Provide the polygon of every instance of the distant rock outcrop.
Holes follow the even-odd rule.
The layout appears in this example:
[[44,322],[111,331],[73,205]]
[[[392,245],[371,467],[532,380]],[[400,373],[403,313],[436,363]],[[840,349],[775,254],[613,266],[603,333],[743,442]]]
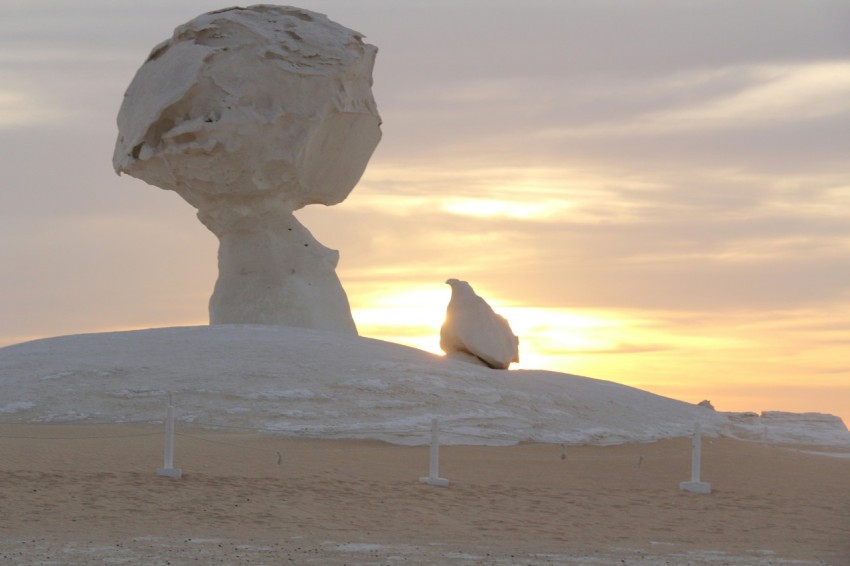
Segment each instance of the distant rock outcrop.
[[479,362],[493,369],[507,369],[511,362],[519,362],[518,347],[519,339],[513,333],[507,320],[494,312],[487,302],[475,293],[469,283],[455,279],[450,279],[445,282],[452,287],[452,295],[447,308],[446,319],[440,331],[440,347],[449,356],[470,361]]

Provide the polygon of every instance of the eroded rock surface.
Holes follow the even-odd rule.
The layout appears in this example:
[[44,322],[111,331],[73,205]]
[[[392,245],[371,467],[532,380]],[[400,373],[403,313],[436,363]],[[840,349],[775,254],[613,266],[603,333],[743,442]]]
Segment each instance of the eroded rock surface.
[[380,119],[371,91],[373,66],[377,48],[364,42],[362,35],[331,21],[324,15],[297,8],[261,5],[206,13],[175,29],[173,37],[155,47],[128,87],[118,117],[119,134],[113,157],[114,168],[164,189],[173,190],[198,210],[198,217],[219,239],[219,275],[210,303],[210,323],[279,324],[357,334],[347,297],[335,273],[339,253],[321,245],[291,213],[309,204],[334,205],[344,200],[359,180],[381,136]]
[[518,347],[518,337],[514,335],[507,320],[496,313],[484,299],[477,295],[468,282],[455,279],[450,279],[445,282],[452,288],[452,295],[447,308],[446,317],[440,333],[440,347],[449,356],[468,361],[476,361],[495,369],[507,369],[511,362],[519,362]]

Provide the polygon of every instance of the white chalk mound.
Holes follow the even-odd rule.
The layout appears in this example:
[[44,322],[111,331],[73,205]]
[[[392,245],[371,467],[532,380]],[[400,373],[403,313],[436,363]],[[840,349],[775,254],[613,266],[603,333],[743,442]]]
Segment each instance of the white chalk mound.
[[519,361],[518,346],[518,337],[514,335],[507,320],[496,313],[484,299],[477,295],[468,282],[455,279],[450,279],[445,282],[452,288],[452,295],[447,308],[446,317],[440,333],[440,347],[447,355],[469,361],[477,361],[491,368],[498,369],[507,369],[511,363]]
[[690,435],[697,421],[708,436],[723,435],[760,441],[850,445],[850,434],[840,419],[826,415],[774,413],[744,415],[711,410],[611,382],[553,372],[524,370],[499,372],[395,344],[338,333],[265,325],[221,325],[185,328],[169,328],[58,337],[0,348],[0,423],[163,422],[169,398],[173,398],[179,423],[290,435],[329,438],[369,438],[401,444],[429,444],[431,419],[440,418],[441,442],[452,444],[512,444],[523,441],[581,444],[612,444],[649,441]]
[[363,42],[363,36],[332,21],[324,15],[297,8],[261,5],[210,12],[176,28],[172,37],[154,48],[128,87],[118,117],[119,133],[113,157],[114,168],[158,187],[176,192],[198,210],[198,217],[219,239],[219,277],[210,301],[210,322],[284,325],[357,334],[348,300],[335,272],[339,254],[321,245],[293,216],[293,211],[310,204],[334,205],[344,200],[359,180],[381,136],[380,119],[371,90],[376,47]]

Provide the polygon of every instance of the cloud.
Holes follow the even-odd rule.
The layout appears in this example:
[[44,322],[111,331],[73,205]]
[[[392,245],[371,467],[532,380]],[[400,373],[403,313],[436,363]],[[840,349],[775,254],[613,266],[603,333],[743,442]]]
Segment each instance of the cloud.
[[[590,178],[578,183],[572,170],[562,172],[566,180],[559,183],[557,170],[538,171],[538,182],[492,192],[506,210],[515,202],[522,204],[561,202],[566,205],[552,214],[511,218],[507,215],[456,216],[442,214],[449,186],[455,181],[472,204],[477,196],[486,194],[489,179],[513,180],[508,170],[474,171],[468,177],[443,170],[433,180],[413,170],[411,180],[387,180],[358,203],[359,192],[337,211],[316,211],[316,218],[328,213],[327,234],[320,224],[306,221],[322,241],[334,240],[344,250],[341,271],[346,285],[368,280],[370,274],[412,284],[463,273],[471,280],[492,281],[497,294],[549,306],[582,305],[604,308],[719,309],[785,308],[839,301],[846,289],[850,229],[840,212],[847,191],[829,179],[786,179],[774,186],[772,178],[718,173],[702,184],[687,176],[654,185],[636,183],[633,188],[617,187],[617,180]],[[357,227],[369,225],[369,232],[361,233]],[[404,205],[410,194],[414,206]]]
[[30,126],[46,124],[62,120],[66,117],[60,110],[49,103],[38,93],[23,89],[2,89],[0,93],[0,129],[18,129]]
[[[761,126],[768,127],[785,122],[797,123],[850,112],[850,62],[824,62],[812,64],[785,66],[772,65],[747,68],[721,69],[710,73],[700,72],[694,75],[661,79],[658,84],[641,84],[641,91],[659,94],[667,90],[671,84],[680,88],[679,98],[664,97],[664,109],[639,113],[627,118],[611,121],[607,112],[605,121],[582,126],[548,130],[542,134],[548,137],[610,137],[685,132],[693,135],[708,130],[737,130]],[[726,84],[727,92],[720,92],[712,85],[717,79],[725,83],[728,76],[749,76],[749,85]],[[685,86],[690,86],[703,91],[709,88],[715,95],[711,98],[695,97]],[[622,96],[629,97],[628,89]]]
[[[824,61],[804,64],[737,67],[684,72],[679,75],[622,79],[604,77],[575,84],[567,76],[539,77],[530,85],[517,79],[502,82],[496,93],[481,100],[468,100],[462,96],[449,101],[419,93],[420,98],[383,111],[385,136],[372,164],[398,168],[480,171],[496,162],[504,169],[572,169],[595,172],[596,176],[622,180],[639,179],[652,184],[671,176],[694,178],[749,174],[778,179],[823,174],[850,176],[850,165],[842,149],[850,145],[850,88],[850,65]],[[466,88],[461,85],[440,85],[450,92]],[[466,191],[464,183],[456,183],[452,190]]]
[[637,344],[624,342],[622,343],[617,343],[612,347],[588,348],[557,348],[545,349],[540,353],[556,356],[573,356],[577,355],[586,356],[620,354],[637,354],[653,352],[662,352],[674,349],[672,345],[654,344]]

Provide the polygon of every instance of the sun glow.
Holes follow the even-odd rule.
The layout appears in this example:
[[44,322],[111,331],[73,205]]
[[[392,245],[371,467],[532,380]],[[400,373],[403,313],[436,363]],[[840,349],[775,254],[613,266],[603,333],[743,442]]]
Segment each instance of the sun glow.
[[[498,300],[488,301],[496,312],[508,319],[514,333],[520,337],[520,363],[511,367],[523,369],[545,369],[566,371],[563,357],[575,353],[610,351],[621,347],[622,335],[628,324],[611,313],[553,308],[514,306]],[[353,309],[353,314],[361,335],[407,345],[437,354],[442,354],[439,344],[439,332],[445,318],[445,312],[450,296],[450,290],[422,287],[378,297],[363,307]]]
[[361,335],[406,345],[437,354],[442,354],[439,344],[439,331],[445,317],[445,309],[450,297],[450,288],[420,287],[375,297],[369,304],[360,308],[354,307],[352,313]]
[[[745,332],[720,334],[713,329],[712,323],[695,324],[686,320],[659,320],[641,311],[615,311],[585,308],[564,308],[517,305],[488,293],[486,289],[478,289],[497,313],[505,317],[520,340],[520,363],[512,364],[511,369],[531,369],[555,371],[611,380],[660,393],[678,393],[680,398],[710,394],[695,376],[707,372],[718,375],[729,374],[729,369],[721,364],[712,365],[710,353],[725,352],[730,360],[760,348],[756,340]],[[366,298],[362,306],[354,305],[353,314],[361,335],[406,345],[440,355],[439,334],[451,293],[449,288],[422,286],[404,291]],[[683,377],[699,390],[683,391],[680,383]],[[735,362],[735,367],[745,370],[740,362]]]
[[501,217],[517,219],[527,219],[551,216],[567,208],[567,203],[560,201],[538,202],[522,202],[502,200],[482,199],[453,199],[444,203],[443,210],[452,214],[477,217]]

